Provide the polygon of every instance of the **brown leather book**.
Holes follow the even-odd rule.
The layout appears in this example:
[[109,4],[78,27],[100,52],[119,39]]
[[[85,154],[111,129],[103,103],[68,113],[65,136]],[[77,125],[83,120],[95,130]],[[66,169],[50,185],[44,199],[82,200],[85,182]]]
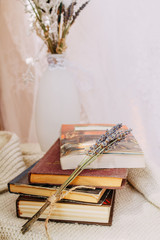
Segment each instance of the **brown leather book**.
[[[28,173],[33,167],[36,163],[34,163],[34,164],[20,174],[9,182],[8,185],[8,189],[10,193],[18,194],[27,195],[35,197],[37,196],[40,197],[48,197],[55,193],[59,186],[46,184],[48,185],[33,184],[29,184],[28,179]],[[85,202],[96,203],[100,202],[104,200],[102,196],[103,196],[106,190],[107,189],[99,188],[79,188],[81,189],[76,189],[68,193],[63,199],[67,200],[68,201],[80,201]],[[66,191],[70,189],[69,185],[63,192],[65,195]]]
[[[59,138],[56,142],[40,160],[31,170],[29,173],[29,182],[33,184],[50,184],[59,185],[63,184],[73,171],[74,170],[63,170],[61,169],[60,160],[60,142]],[[109,169],[105,168],[107,169],[86,169],[81,172],[79,176],[76,177],[71,183],[71,185],[81,185],[98,187],[105,188],[121,188],[124,184],[124,180],[126,179],[127,175],[127,169],[122,168],[118,169]]]
[[[115,190],[110,190],[107,195],[106,198],[101,205],[97,204],[86,204],[63,202],[57,202],[55,206],[54,211],[53,209],[50,216],[50,220],[58,222],[63,222],[85,224],[91,224],[108,225],[112,225],[112,221],[114,204],[115,194]],[[45,199],[40,198],[36,198],[25,196],[19,196],[16,202],[16,205],[17,217],[24,218],[31,218],[44,203]],[[40,216],[39,220],[44,220],[47,218],[48,214],[48,210],[47,208],[41,216]]]

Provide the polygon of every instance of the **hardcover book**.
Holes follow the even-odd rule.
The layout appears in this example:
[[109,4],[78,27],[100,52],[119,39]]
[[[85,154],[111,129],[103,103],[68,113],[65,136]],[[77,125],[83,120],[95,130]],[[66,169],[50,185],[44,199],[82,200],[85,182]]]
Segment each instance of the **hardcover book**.
[[[28,177],[28,172],[32,169],[35,164],[33,164],[33,165],[19,175],[8,183],[8,189],[10,193],[21,194],[33,196],[44,197],[48,197],[55,193],[57,189],[57,185],[35,185],[29,184]],[[98,203],[102,201],[103,200],[102,196],[106,194],[104,194],[106,190],[107,189],[97,188],[80,188],[82,189],[77,189],[67,194],[64,198],[64,199],[72,201],[80,201],[94,203]],[[68,187],[63,191],[64,195],[66,191],[67,190],[71,189]]]
[[[59,222],[79,223],[86,224],[112,225],[112,219],[114,202],[115,194],[115,190],[109,190],[106,198],[104,201],[101,205],[97,204],[92,205],[90,204],[83,204],[67,203],[57,202],[54,209],[51,214],[50,219],[51,220]],[[31,218],[40,208],[44,203],[45,199],[40,198],[36,198],[24,196],[20,196],[17,200],[16,204],[17,216],[21,218]],[[47,208],[40,217],[41,220],[46,219],[49,213],[49,209]]]
[[[28,177],[29,175],[29,182],[33,184],[49,184],[60,185],[64,183],[73,171],[74,170],[62,170],[60,164],[60,142],[59,138],[56,142],[40,160],[29,172]],[[119,188],[123,186],[126,178],[127,178],[127,169],[122,168],[118,169],[117,168],[113,169],[85,169],[72,181],[70,185],[80,185],[97,187],[102,188]]]
[[[86,153],[90,146],[92,146],[101,135],[105,133],[106,129],[110,129],[115,125],[111,124],[100,124],[102,125],[94,124],[96,125],[90,124],[89,125],[83,124],[71,124],[69,125],[62,125],[61,130],[60,146],[61,150],[60,161],[62,169],[75,169],[78,165],[83,159],[86,155]],[[132,134],[130,134],[117,145],[115,149],[108,152],[105,152],[98,157],[95,161],[88,166],[88,168],[141,168],[145,167],[144,154],[138,143]],[[121,127],[125,130],[128,129],[125,125]]]

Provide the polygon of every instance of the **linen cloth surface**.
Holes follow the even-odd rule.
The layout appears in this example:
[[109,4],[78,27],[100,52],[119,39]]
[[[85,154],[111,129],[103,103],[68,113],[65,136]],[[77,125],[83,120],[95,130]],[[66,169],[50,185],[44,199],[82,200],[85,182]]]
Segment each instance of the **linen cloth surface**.
[[[86,225],[49,222],[48,227],[51,239],[58,240],[64,239],[69,240],[78,239],[76,240],[93,239],[91,240],[97,239],[101,240],[105,239],[118,240],[128,240],[143,239],[148,240],[152,239],[156,240],[160,240],[160,230],[159,226],[160,218],[160,179],[158,166],[154,164],[146,158],[146,169],[129,169],[128,183],[127,186],[123,189],[116,191],[116,197],[113,218],[113,223],[111,227],[94,225]],[[0,176],[6,176],[6,178],[2,177],[0,179],[1,192],[0,197],[0,239],[4,240],[25,239],[47,239],[44,226],[44,222],[38,221],[33,225],[29,232],[24,235],[21,234],[20,230],[22,226],[27,220],[16,218],[16,210],[15,203],[18,195],[6,192],[7,188],[7,184],[14,176],[16,166],[22,166],[17,169],[17,174],[37,160],[44,154],[37,144],[20,144],[17,146],[18,150],[21,154],[21,158],[14,158],[15,152],[12,156],[5,159],[6,168],[4,168],[2,162],[4,159],[2,156],[2,152],[7,148],[10,153],[10,148],[5,146],[11,146],[13,142],[13,138],[14,134],[6,132],[1,132],[1,136],[10,136],[7,141],[5,137],[1,140],[0,157]],[[9,176],[7,175],[8,169],[11,164],[15,167],[9,169]]]

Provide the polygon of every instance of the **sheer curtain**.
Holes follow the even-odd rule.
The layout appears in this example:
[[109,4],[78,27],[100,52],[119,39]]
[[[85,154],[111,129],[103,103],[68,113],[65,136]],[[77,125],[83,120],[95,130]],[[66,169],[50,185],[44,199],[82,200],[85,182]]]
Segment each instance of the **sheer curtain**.
[[160,118],[160,42],[160,14],[159,16],[160,2],[157,0],[136,0],[132,1],[122,0],[109,1],[103,0],[100,1],[92,0],[75,25],[72,34],[70,34],[69,43],[72,61],[77,62],[78,65],[88,70],[91,73],[90,86],[87,91],[81,91],[82,101],[89,118],[90,122],[114,123],[121,122],[133,128],[133,133],[140,143],[148,159],[160,165],[159,154],[160,156],[160,130],[159,126]]
[[22,1],[16,0],[6,0],[0,2],[0,70],[0,106],[4,128],[9,131],[15,132],[24,142],[29,141],[36,141],[36,137],[34,121],[34,106],[36,94],[37,84],[38,79],[41,74],[37,66],[32,66],[31,71],[35,78],[35,81],[28,81],[26,84],[24,80],[27,75],[28,67],[25,59],[34,56],[38,52],[41,47],[41,40],[34,35],[36,34],[32,34],[29,28],[29,23],[27,17],[24,13],[24,7]]
[[[79,89],[81,100],[87,121],[91,123],[113,123],[122,122],[133,128],[133,133],[140,143],[148,158],[160,165],[159,155],[160,153],[160,131],[159,127],[160,113],[160,85],[159,81],[160,77],[160,16],[159,14],[160,4],[159,0],[136,0],[132,1],[122,0],[116,0],[112,1],[106,0],[92,0],[77,19],[69,34],[67,43],[68,47],[67,51],[67,55],[77,72],[77,85]],[[26,141],[35,140],[34,111],[34,104],[37,82],[43,70],[40,68],[40,64],[33,69],[36,75],[36,81],[25,85],[22,80],[21,76],[27,67],[23,60],[40,47],[41,43],[34,34],[30,37],[27,32],[28,24],[21,5],[16,1],[0,1],[1,21],[0,20],[1,27],[0,45],[1,51],[0,59],[1,65],[0,77],[1,85],[1,100],[3,119],[5,128],[16,132]]]

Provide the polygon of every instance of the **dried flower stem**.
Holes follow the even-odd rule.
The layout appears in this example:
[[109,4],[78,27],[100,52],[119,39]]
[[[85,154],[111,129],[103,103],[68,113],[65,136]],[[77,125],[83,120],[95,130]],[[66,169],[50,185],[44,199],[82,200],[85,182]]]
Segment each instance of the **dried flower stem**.
[[45,203],[34,216],[23,225],[21,230],[23,234],[29,230],[33,224],[39,217],[44,211],[46,208],[52,204],[52,199],[54,204],[55,203],[61,199],[61,195],[63,190],[83,171],[86,167],[87,166],[91,164],[95,159],[105,151],[109,151],[114,147],[122,140],[131,132],[131,129],[127,130],[122,132],[122,131],[115,132],[120,126],[121,125],[117,125],[110,130],[111,136],[109,133],[109,136],[103,141],[101,143],[95,150],[96,151],[92,154],[94,155],[88,156],[87,160],[86,157],[80,164],[73,172],[68,178],[51,197],[47,199]]
[[73,17],[72,22],[71,20],[70,26],[74,23],[76,19],[79,15],[80,13],[86,6],[89,2],[88,0],[87,2],[86,2],[83,4],[82,5],[76,12],[74,16]]

